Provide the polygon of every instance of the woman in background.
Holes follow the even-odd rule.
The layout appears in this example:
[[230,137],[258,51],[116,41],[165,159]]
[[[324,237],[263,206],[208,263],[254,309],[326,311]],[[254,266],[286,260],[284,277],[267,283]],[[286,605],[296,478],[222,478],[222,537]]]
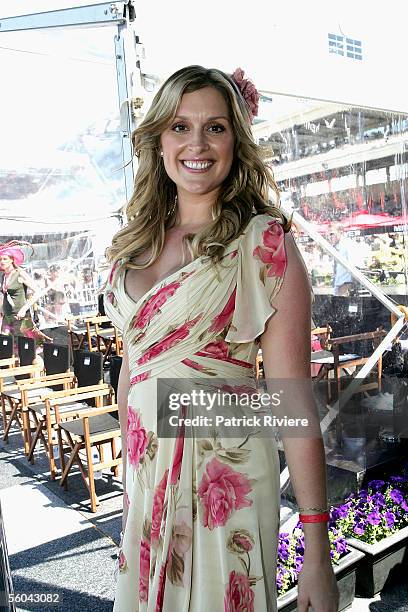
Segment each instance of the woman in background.
[[25,259],[24,253],[21,247],[25,244],[14,240],[0,246],[0,272],[1,294],[0,298],[1,316],[1,333],[15,336],[23,336],[33,338],[38,342],[51,341],[53,340],[41,332],[36,326],[33,321],[30,310],[41,294],[40,289],[33,280],[21,267]]

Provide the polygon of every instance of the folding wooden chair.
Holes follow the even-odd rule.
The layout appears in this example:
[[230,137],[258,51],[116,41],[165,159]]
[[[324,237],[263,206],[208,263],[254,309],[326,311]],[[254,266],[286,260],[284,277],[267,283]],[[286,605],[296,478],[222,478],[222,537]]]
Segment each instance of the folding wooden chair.
[[[121,433],[119,421],[111,416],[110,412],[117,412],[118,408],[117,403],[102,407],[89,409],[80,413],[78,419],[61,422],[59,423],[60,441],[60,456],[62,471],[60,485],[66,487],[69,473],[74,463],[78,464],[84,482],[89,492],[92,512],[96,512],[99,503],[95,489],[94,473],[110,467],[115,476],[118,477],[118,467],[122,462],[120,455],[116,450],[116,438],[120,437]],[[67,463],[65,463],[62,434],[72,449]],[[101,461],[93,464],[92,450],[94,446],[98,447]],[[106,459],[102,448],[106,443],[110,445],[111,457]],[[85,467],[83,461],[79,456],[80,450],[85,450],[87,467]]]
[[54,441],[54,435],[58,439],[57,443],[60,447],[58,430],[57,425],[64,420],[77,418],[80,412],[90,408],[88,401],[92,399],[100,406],[104,397],[108,397],[110,402],[112,399],[112,388],[107,384],[79,388],[74,387],[42,395],[40,403],[28,407],[29,412],[31,413],[37,425],[35,432],[32,438],[29,450],[27,457],[30,462],[34,462],[34,453],[37,443],[41,440],[46,451],[49,462],[51,479],[55,479],[57,470],[54,453],[54,449],[56,445]]
[[[331,336],[332,328],[327,324],[326,326],[318,327],[314,327],[311,331],[311,377],[315,383],[319,382],[323,379],[327,380],[327,384],[329,385],[328,372],[332,369],[333,355],[327,350],[328,342]],[[330,390],[328,387],[327,392],[327,397],[330,397]]]
[[[323,331],[327,328],[317,328],[311,332],[318,335],[319,331],[327,334],[325,338],[322,351],[312,352],[311,359],[311,364],[320,366],[321,368],[318,374],[314,379],[316,383],[323,378],[327,379],[327,400],[329,403],[339,397],[341,390],[341,382],[344,377],[344,373],[351,378],[351,370],[365,364],[369,358],[368,356],[362,356],[356,353],[349,353],[341,352],[342,345],[369,340],[373,341],[372,342],[373,351],[377,347],[387,332],[379,328],[376,331],[333,338],[329,335],[331,334]],[[358,392],[364,392],[375,389],[381,390],[382,358],[381,356],[377,364],[376,380],[361,385]],[[332,393],[332,383],[334,383],[335,393]]]
[[14,377],[22,375],[27,376],[32,378],[40,376],[42,369],[41,365],[33,364],[35,365],[13,367],[11,366],[0,369],[0,389],[3,424],[3,440],[7,443],[10,429],[13,422],[16,422],[19,427],[23,431],[22,415],[18,411],[19,406],[21,406],[21,394],[19,389],[18,382]]
[[[350,369],[358,367],[365,364],[368,360],[370,356],[360,356],[357,354],[342,354],[340,350],[342,345],[371,339],[373,352],[377,347],[388,332],[378,327],[376,331],[357,334],[335,338],[331,338],[328,345],[333,355],[333,368],[335,383],[336,397],[340,397],[341,387],[342,371],[347,373],[351,377]],[[365,392],[376,389],[381,392],[382,360],[382,356],[380,356],[376,366],[376,374],[375,379],[364,383],[358,388],[358,393]]]
[[72,316],[66,318],[67,323],[67,327],[69,342],[72,351],[79,350],[83,349],[84,344],[87,337],[87,330],[83,315],[74,317]]
[[0,369],[18,367],[18,359],[14,356],[6,359],[0,359]]
[[[115,350],[116,355],[120,355],[122,350],[122,342],[117,330],[112,324],[109,317],[99,315],[94,317],[88,318],[85,321],[87,329],[87,338],[89,350],[102,352],[103,356],[103,364],[104,364],[112,351]],[[92,347],[92,338],[96,338],[96,346]]]
[[8,435],[12,422],[15,421],[19,424],[22,432],[24,444],[24,451],[27,457],[31,444],[31,425],[30,420],[29,407],[41,403],[43,394],[53,392],[51,385],[61,385],[68,389],[74,382],[74,377],[73,373],[65,373],[47,376],[41,375],[35,378],[24,379],[16,381],[17,389],[12,390],[8,388],[3,392],[4,398],[8,402],[11,407],[11,414],[4,435],[8,440]]

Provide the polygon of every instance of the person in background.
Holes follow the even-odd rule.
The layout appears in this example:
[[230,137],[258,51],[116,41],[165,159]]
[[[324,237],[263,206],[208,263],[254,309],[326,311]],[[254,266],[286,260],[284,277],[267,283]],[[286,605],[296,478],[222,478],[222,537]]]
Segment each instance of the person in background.
[[64,292],[64,280],[61,276],[60,265],[54,264],[48,268],[47,287],[51,290],[56,291],[60,291]]
[[52,300],[48,308],[48,309],[55,317],[49,317],[49,322],[61,323],[65,323],[67,316],[71,315],[71,310],[65,294],[65,293],[59,291],[52,292]]
[[22,248],[25,244],[14,240],[0,246],[0,272],[1,294],[0,300],[1,310],[1,332],[5,334],[12,334],[15,338],[19,335],[34,338],[37,342],[52,341],[52,339],[41,332],[36,326],[32,318],[30,310],[41,294],[40,288],[21,266],[26,258]]
[[89,267],[87,267],[82,270],[82,286],[84,297],[87,302],[91,302],[95,300],[95,295],[96,289],[94,285],[94,278],[92,269]]
[[[334,266],[333,281],[334,295],[337,296],[347,297],[350,295],[350,291],[355,287],[355,283],[353,277],[349,271],[334,258]],[[343,258],[348,262],[355,265],[355,261],[354,252],[355,246],[352,240],[342,234],[342,226],[334,225],[330,231],[329,236],[329,240]]]

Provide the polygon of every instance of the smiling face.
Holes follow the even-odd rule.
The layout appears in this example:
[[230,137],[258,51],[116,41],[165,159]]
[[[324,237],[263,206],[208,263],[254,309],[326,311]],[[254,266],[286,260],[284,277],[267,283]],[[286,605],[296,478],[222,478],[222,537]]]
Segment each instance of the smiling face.
[[228,106],[222,94],[215,87],[208,86],[191,93],[187,93],[183,95],[175,118],[161,135],[161,148],[163,152],[163,160],[166,172],[177,186],[178,197],[189,196],[207,196],[213,194],[215,198],[222,183],[228,175],[233,161],[234,143],[234,136],[229,114]]

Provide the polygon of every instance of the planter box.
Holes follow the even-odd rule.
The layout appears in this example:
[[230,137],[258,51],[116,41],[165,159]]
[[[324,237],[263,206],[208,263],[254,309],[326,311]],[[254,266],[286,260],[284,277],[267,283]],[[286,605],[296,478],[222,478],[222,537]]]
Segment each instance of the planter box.
[[[341,558],[338,565],[333,565],[333,569],[336,576],[340,596],[338,612],[341,612],[349,607],[353,601],[355,595],[356,573],[356,569],[360,561],[365,556],[363,552],[349,547],[349,553]],[[281,612],[297,612],[297,599],[298,589],[295,585],[286,593],[278,598],[278,610]]]
[[399,564],[403,564],[408,570],[408,526],[375,544],[368,544],[352,537],[345,538],[350,546],[365,553],[365,558],[359,565],[357,569],[356,584],[356,595],[364,597],[371,597],[380,592],[383,588],[391,571]]

